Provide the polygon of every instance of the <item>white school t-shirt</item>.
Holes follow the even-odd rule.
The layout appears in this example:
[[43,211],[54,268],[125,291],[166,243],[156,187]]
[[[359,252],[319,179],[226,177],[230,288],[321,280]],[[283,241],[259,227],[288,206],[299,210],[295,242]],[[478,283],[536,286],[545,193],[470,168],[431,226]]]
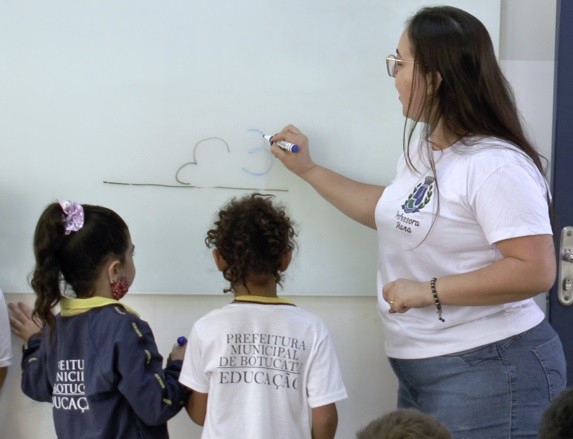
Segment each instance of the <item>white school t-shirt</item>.
[[5,301],[2,290],[0,288],[0,367],[7,367],[12,364],[11,334],[7,310]]
[[291,305],[247,303],[231,303],[220,309],[215,310],[198,320],[193,327],[188,341],[184,362],[179,380],[185,386],[208,395],[207,413],[202,438],[247,438],[252,439],[285,438],[294,439],[311,438],[311,409],[338,401],[347,397],[334,348],[329,333],[320,319],[309,312]]
[[552,234],[548,212],[548,189],[543,177],[529,158],[507,142],[493,138],[473,138],[474,146],[468,146],[458,143],[442,151],[433,151],[439,187],[439,212],[436,187],[426,158],[413,146],[410,154],[417,173],[409,169],[403,155],[398,162],[396,178],[384,191],[377,205],[375,214],[379,244],[378,303],[385,331],[385,346],[388,357],[407,359],[424,358],[457,352],[501,340],[529,329],[543,320],[544,314],[532,299],[499,305],[477,306],[442,306],[445,323],[438,320],[436,306],[408,310],[404,313],[389,314],[389,305],[382,299],[382,289],[385,283],[401,278],[423,281],[436,277],[439,295],[439,277],[468,272],[482,268],[501,258],[501,254],[493,244],[501,240],[529,235]]

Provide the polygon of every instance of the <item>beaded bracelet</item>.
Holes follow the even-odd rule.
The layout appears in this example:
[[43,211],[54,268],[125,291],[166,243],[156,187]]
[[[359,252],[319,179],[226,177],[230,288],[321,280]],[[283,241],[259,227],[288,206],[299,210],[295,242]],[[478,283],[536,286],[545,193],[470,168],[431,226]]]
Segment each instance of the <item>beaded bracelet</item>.
[[435,277],[431,279],[430,284],[431,290],[437,310],[438,315],[438,319],[443,322],[445,322],[445,320],[442,316],[442,307],[437,294],[436,285],[435,286],[437,279]]

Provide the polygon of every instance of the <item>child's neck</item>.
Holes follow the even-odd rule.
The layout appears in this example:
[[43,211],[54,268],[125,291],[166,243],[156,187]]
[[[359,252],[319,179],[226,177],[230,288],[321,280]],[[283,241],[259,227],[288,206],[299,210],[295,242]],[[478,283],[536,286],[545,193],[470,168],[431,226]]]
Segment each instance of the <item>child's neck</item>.
[[233,286],[234,296],[242,296],[247,295],[267,297],[277,297],[277,285],[274,279],[264,284],[254,284],[246,281],[246,286],[242,284],[236,285]]

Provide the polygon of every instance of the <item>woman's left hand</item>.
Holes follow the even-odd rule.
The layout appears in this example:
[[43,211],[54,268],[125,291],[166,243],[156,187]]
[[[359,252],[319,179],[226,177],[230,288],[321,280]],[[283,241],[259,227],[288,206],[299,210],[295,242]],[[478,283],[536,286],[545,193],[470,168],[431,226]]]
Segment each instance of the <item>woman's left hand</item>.
[[403,313],[412,308],[420,308],[429,306],[433,304],[433,297],[431,292],[430,281],[422,282],[405,279],[398,279],[388,283],[384,286],[382,291],[384,300],[390,305],[390,312],[394,312]]

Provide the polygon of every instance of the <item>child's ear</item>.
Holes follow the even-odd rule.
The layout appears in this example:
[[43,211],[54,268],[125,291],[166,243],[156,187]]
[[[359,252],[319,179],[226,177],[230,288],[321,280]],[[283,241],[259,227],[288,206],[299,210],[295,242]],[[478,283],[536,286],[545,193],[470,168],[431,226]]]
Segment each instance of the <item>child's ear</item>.
[[109,262],[106,269],[108,276],[109,282],[117,281],[122,275],[122,267],[121,262],[117,259]]
[[216,248],[212,253],[216,265],[219,271],[223,271],[227,268],[228,264],[227,263],[223,258],[220,253]]
[[292,251],[289,251],[283,255],[280,267],[279,268],[280,271],[282,272],[286,271],[292,259]]

